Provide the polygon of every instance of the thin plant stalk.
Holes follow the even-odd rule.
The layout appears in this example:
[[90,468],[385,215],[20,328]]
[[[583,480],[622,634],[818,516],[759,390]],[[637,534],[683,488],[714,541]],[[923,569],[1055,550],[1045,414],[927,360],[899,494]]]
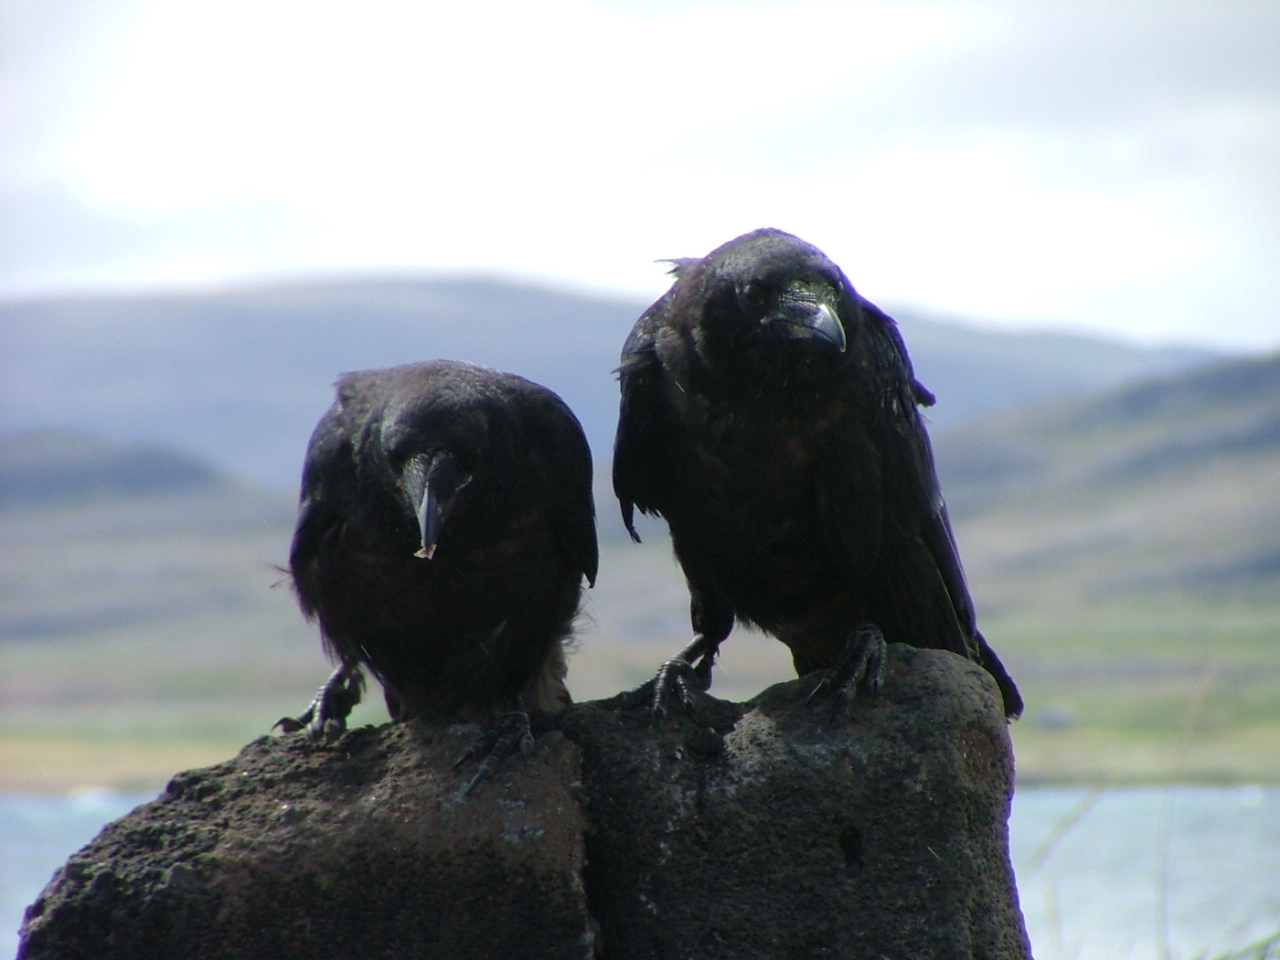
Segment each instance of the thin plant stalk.
[[1173,775],[1173,782],[1167,793],[1160,847],[1160,859],[1158,871],[1158,930],[1159,960],[1171,960],[1169,912],[1169,880],[1170,854],[1174,805],[1180,779],[1185,768],[1192,737],[1198,725],[1209,691],[1219,672],[1221,658],[1215,658],[1208,666],[1192,694],[1180,737]]

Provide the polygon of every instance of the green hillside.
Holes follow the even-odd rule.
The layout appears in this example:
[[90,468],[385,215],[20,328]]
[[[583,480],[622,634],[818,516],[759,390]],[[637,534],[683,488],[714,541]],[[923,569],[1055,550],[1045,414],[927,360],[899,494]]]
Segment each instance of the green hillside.
[[1068,779],[1079,776],[1133,780],[1172,775],[1225,780],[1274,779],[1280,740],[1280,356],[1234,362],[1132,386],[1081,402],[1052,404],[974,423],[936,438],[938,462],[985,632],[1015,670],[1029,702],[1028,719],[1014,728],[1023,770],[1039,778]]
[[1174,378],[1143,383],[1085,402],[1055,404],[981,421],[941,435],[936,444],[943,484],[953,516],[963,526],[965,563],[989,610],[1060,603],[1100,604],[1123,598],[1156,598],[1170,593],[1216,601],[1234,597],[1277,598],[1280,592],[1280,356],[1222,364]]
[[[1028,699],[1027,715],[1013,727],[1022,781],[1153,782],[1175,778],[1228,782],[1280,781],[1280,357],[1227,364],[1086,399],[1024,410],[936,436],[939,463],[984,631],[1009,665]],[[283,714],[300,710],[328,671],[314,627],[303,622],[276,566],[285,562],[294,512],[293,498],[232,482],[179,452],[60,436],[0,441],[0,582],[0,789],[61,789],[72,785],[156,785],[177,769],[227,757]],[[626,541],[607,491],[607,469],[597,469],[602,553],[598,585],[588,596],[569,683],[577,699],[599,698],[639,683],[688,638],[687,595],[660,524],[647,525],[641,546]],[[714,693],[741,700],[792,674],[785,647],[768,638],[737,630],[725,644]],[[374,695],[358,715],[367,721],[386,717]],[[154,464],[141,478],[106,464]]]

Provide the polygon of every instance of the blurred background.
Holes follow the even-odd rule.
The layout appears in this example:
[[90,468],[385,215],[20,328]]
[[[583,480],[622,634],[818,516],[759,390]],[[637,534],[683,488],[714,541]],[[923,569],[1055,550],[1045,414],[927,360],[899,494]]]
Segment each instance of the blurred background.
[[[568,0],[466,3],[98,0],[0,0],[0,792],[0,842],[32,859],[0,889],[0,911],[14,919],[84,832],[157,790],[178,769],[221,761],[307,702],[329,668],[275,568],[286,560],[304,446],[340,372],[446,355],[502,367],[551,386],[580,414],[595,453],[602,560],[569,678],[579,700],[638,685],[688,637],[687,596],[660,523],[628,542],[607,482],[618,389],[610,374],[630,324],[669,283],[659,258],[694,256],[759,225],[787,229],[826,250],[863,294],[898,317],[921,379],[940,397],[929,413],[942,479],[985,633],[1021,684],[1029,710],[1013,727],[1020,786],[1013,839],[1038,956],[1184,956],[1280,929],[1280,756],[1280,6],[1272,0],[1007,0],[835,3]],[[714,692],[739,700],[793,674],[781,643],[739,630],[726,644]],[[1097,892],[1121,875],[1053,839],[1072,827],[1083,851],[1138,842],[1139,824],[1167,823],[1127,859],[1133,910],[1105,913]],[[1168,884],[1180,847],[1220,830],[1237,852],[1195,850],[1180,886]],[[1178,802],[1196,812],[1195,827],[1178,828]],[[386,719],[375,701],[359,719]]]

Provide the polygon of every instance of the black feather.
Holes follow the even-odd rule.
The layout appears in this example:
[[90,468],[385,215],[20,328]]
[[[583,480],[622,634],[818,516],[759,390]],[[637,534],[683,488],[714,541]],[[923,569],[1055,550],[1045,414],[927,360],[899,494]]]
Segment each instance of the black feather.
[[620,365],[621,402],[612,480],[629,530],[634,509],[666,518],[690,588],[693,625],[711,650],[727,635],[735,618],[770,631],[790,647],[799,673],[834,666],[859,625],[874,624],[889,641],[950,650],[985,665],[1000,684],[1007,714],[1018,715],[1023,705],[1014,684],[979,632],[941,493],[926,428],[917,408],[935,399],[916,379],[898,328],[890,317],[859,296],[841,270],[816,248],[779,230],[759,230],[731,241],[699,261],[680,261],[675,284],[640,317],[625,344]]
[[[337,386],[337,399],[311,437],[302,481],[301,506],[289,563],[302,611],[318,620],[328,652],[346,668],[367,667],[384,687],[392,716],[460,717],[488,723],[522,697],[531,709],[551,709],[566,700],[562,646],[578,611],[583,578],[594,583],[598,558],[591,488],[592,459],[579,422],[556,394],[522,378],[463,363],[441,361],[344,375]],[[414,493],[432,484],[437,535],[426,545]]]

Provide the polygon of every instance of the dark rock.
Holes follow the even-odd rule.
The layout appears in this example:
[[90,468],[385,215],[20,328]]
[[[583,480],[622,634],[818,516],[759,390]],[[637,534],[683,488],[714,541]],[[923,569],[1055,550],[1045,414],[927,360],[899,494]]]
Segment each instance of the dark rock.
[[479,729],[393,724],[351,732],[332,747],[311,746],[303,736],[258,739],[228,763],[177,775],[159,798],[111,825],[63,867],[26,914],[19,956],[34,958],[148,958],[503,957],[590,958],[594,933],[581,884],[584,816],[575,794],[579,751],[560,734],[543,735],[531,760],[510,764],[465,803],[457,802],[458,776],[449,767]]
[[997,690],[982,668],[948,653],[893,646],[885,689],[876,705],[860,701],[837,716],[802,705],[816,678],[776,685],[737,710],[737,720],[717,751],[700,749],[687,730],[643,731],[635,715],[611,711],[608,704],[582,704],[564,719],[565,730],[583,747],[583,784],[592,802],[585,883],[610,958],[691,957],[1013,958],[1030,956],[1008,858],[1007,825],[1012,788],[1012,754]]
[[475,729],[396,724],[354,731],[332,746],[311,746],[300,736],[255,741],[229,763],[177,776],[163,796],[110,826],[62,868],[26,915],[20,958],[131,957],[325,957],[888,958],[1029,958],[1008,855],[1006,827],[1012,790],[1012,755],[997,690],[984,669],[948,653],[893,646],[879,702],[858,701],[836,713],[803,705],[814,678],[775,685],[748,704],[712,703],[704,726],[679,718],[657,728],[624,697],[574,706],[541,731],[533,758],[510,760],[464,802],[456,794],[465,776],[449,768]]

